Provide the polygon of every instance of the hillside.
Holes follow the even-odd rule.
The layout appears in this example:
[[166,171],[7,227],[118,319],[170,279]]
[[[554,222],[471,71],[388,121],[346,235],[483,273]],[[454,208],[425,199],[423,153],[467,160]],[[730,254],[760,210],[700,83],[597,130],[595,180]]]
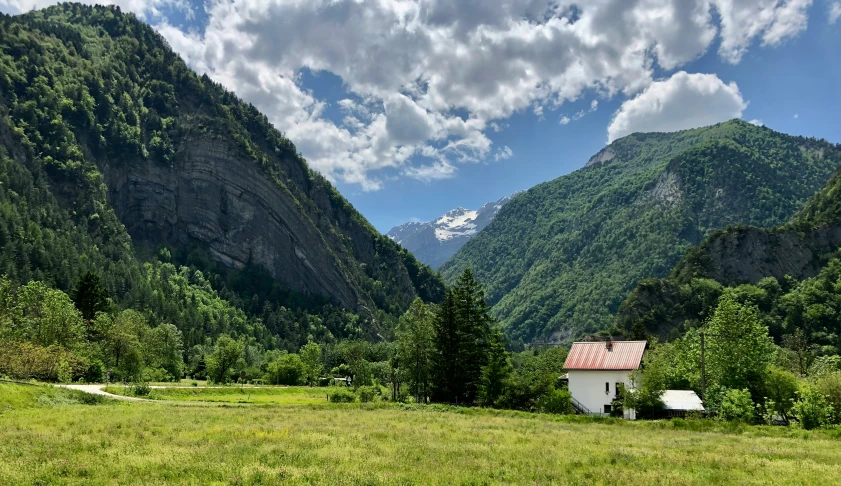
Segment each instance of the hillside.
[[493,219],[502,207],[516,195],[516,193],[493,202],[486,203],[477,210],[472,210],[459,207],[446,213],[436,220],[427,222],[410,222],[394,227],[386,235],[409,251],[422,262],[433,268],[438,268],[458,251],[463,245],[486,227]]
[[[100,276],[117,304],[147,311],[178,325],[184,332],[187,347],[223,330],[255,336],[261,343],[286,342],[292,347],[312,336],[375,335],[418,296],[433,302],[443,297],[443,284],[438,276],[389,239],[379,234],[322,176],[310,169],[295,147],[261,113],[206,77],[194,74],[152,28],[117,8],[66,4],[18,16],[0,16],[0,163],[3,167],[0,189],[0,271],[17,284],[38,279],[69,293],[83,273],[92,271]],[[216,314],[201,315],[210,300],[233,317],[229,326]],[[172,285],[182,290],[170,292],[161,288]],[[208,302],[197,303],[197,295],[205,296]]]
[[564,341],[583,333],[609,328],[620,303],[641,277],[665,277],[691,246],[698,244],[711,232],[732,225],[776,226],[785,222],[822,186],[841,163],[841,150],[830,143],[782,134],[735,119],[715,126],[672,133],[634,134],[615,141],[593,157],[584,168],[528,190],[506,205],[493,222],[440,269],[450,282],[464,267],[471,267],[479,280],[485,283],[493,313],[513,337],[522,339],[547,338]]
[[774,337],[779,340],[801,328],[810,342],[826,347],[825,351],[835,353],[841,350],[837,337],[841,334],[837,319],[841,308],[841,289],[837,285],[841,272],[841,171],[840,169],[821,190],[787,224],[771,229],[744,226],[729,228],[713,233],[696,248],[692,248],[676,266],[668,278],[642,280],[618,310],[616,333],[640,336],[654,335],[662,339],[671,339],[702,323],[723,293],[733,291],[740,300],[759,307]]

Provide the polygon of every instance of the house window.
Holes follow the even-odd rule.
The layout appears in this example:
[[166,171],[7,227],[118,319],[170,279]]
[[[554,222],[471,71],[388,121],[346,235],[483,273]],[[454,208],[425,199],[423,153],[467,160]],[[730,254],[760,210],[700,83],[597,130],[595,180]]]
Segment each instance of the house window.
[[604,405],[604,413],[606,414],[610,414],[612,410],[612,407],[613,406],[605,404],[607,405]]
[[615,385],[615,396],[619,396],[620,386],[620,382],[616,382]]
[[605,393],[608,394],[609,394],[610,391],[609,382],[606,382],[605,385]]

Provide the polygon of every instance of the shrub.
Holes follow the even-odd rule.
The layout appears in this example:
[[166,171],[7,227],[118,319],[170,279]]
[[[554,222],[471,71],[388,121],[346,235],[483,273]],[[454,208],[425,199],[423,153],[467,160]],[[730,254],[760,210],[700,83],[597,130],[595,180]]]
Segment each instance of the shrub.
[[817,379],[815,383],[815,387],[821,394],[825,396],[828,402],[832,406],[833,412],[830,421],[833,424],[841,424],[841,372],[835,372],[826,374]]
[[144,397],[148,396],[151,392],[151,388],[149,384],[145,382],[137,382],[132,385],[129,391],[131,395],[139,397]]
[[539,399],[537,404],[538,410],[544,413],[559,414],[572,414],[571,395],[569,391],[565,390],[552,390]]
[[374,401],[381,397],[381,389],[377,386],[364,386],[358,388],[357,393],[359,397],[361,402],[366,403]]
[[331,392],[329,395],[329,401],[335,403],[350,403],[356,401],[356,395],[351,391],[345,388],[336,387],[335,391]]
[[792,407],[792,413],[804,429],[809,430],[821,427],[830,423],[830,420],[833,413],[833,408],[824,395],[814,388],[809,387],[799,392],[799,398]]
[[721,420],[730,421],[737,421],[749,424],[753,423],[755,419],[755,406],[751,398],[750,392],[746,389],[741,390],[735,389],[729,389],[723,394],[719,408],[717,417]]
[[72,382],[73,375],[72,370],[69,364],[66,360],[62,360],[59,364],[57,371],[57,378],[59,382],[64,383],[68,383]]

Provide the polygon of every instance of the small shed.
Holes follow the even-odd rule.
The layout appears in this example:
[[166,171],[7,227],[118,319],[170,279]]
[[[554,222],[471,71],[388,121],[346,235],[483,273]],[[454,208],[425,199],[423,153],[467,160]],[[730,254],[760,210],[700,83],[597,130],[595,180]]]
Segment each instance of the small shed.
[[705,410],[702,401],[694,391],[690,390],[665,390],[661,398],[665,406],[664,411],[665,415],[669,417],[682,417],[686,416],[687,412],[704,412]]

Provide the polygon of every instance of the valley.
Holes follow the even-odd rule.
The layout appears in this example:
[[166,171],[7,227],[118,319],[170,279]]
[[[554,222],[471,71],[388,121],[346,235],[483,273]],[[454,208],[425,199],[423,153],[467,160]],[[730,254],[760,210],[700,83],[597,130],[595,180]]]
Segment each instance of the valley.
[[[752,102],[780,87],[777,75],[739,84],[706,72],[720,57],[734,74],[747,48],[764,50],[745,61],[752,73],[776,44],[800,31],[785,23],[812,4],[777,3],[738,18],[775,19],[733,44],[733,4],[663,5],[652,18],[629,3],[583,5],[440,2],[118,2],[114,5],[0,1],[0,484],[841,484],[841,146],[834,131],[833,91],[819,90],[835,65],[826,61],[796,103]],[[685,36],[709,26],[701,50],[667,48],[675,35],[654,35],[664,24]],[[834,0],[821,36],[831,36],[841,8]],[[810,61],[824,53],[804,34]],[[787,85],[812,71],[792,68]],[[506,84],[492,75],[506,72],[517,82]],[[570,70],[549,73],[569,60]],[[549,52],[553,61],[530,59]]]

